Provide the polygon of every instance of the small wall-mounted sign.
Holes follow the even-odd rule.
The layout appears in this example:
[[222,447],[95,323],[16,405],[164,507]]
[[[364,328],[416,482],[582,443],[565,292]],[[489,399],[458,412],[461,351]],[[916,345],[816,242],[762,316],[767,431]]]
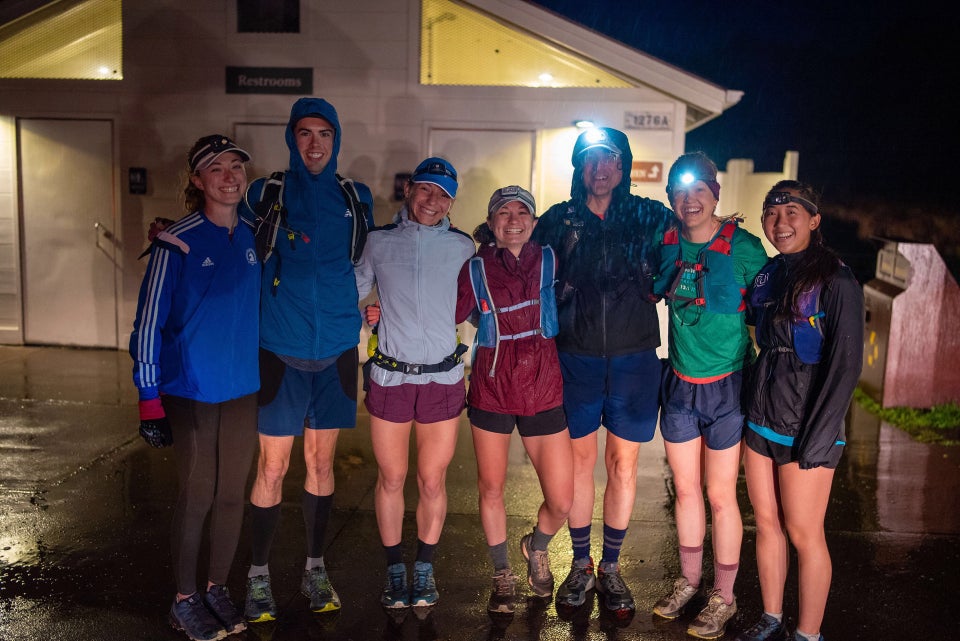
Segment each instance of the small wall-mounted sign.
[[147,169],[142,167],[130,167],[128,171],[128,188],[130,194],[139,195],[143,195],[147,193]]
[[631,181],[636,182],[661,182],[663,179],[663,162],[641,161],[633,161],[630,174]]
[[292,94],[307,95],[313,93],[313,68],[265,67],[228,67],[226,69],[226,94]]
[[624,125],[625,129],[655,130],[673,130],[673,119],[672,114],[665,112],[652,112],[645,111],[641,112],[624,112]]

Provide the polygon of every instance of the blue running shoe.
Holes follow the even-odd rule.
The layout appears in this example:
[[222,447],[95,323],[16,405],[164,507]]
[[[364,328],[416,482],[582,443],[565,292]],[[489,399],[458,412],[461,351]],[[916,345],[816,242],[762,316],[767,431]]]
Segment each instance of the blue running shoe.
[[246,622],[236,606],[230,597],[228,590],[225,585],[212,585],[204,595],[204,603],[208,609],[220,623],[228,635],[238,633],[246,629]]
[[438,602],[439,596],[435,582],[432,563],[417,561],[415,564],[413,574],[413,581],[410,604],[413,606],[430,606],[434,605]]
[[769,615],[764,613],[759,621],[736,637],[735,641],[787,641],[788,637],[786,629],[782,622]]
[[396,563],[388,566],[386,578],[383,590],[381,594],[381,603],[384,607],[392,609],[405,608],[410,607],[410,591],[407,580],[407,570],[404,563]]
[[174,629],[182,631],[193,641],[216,641],[227,636],[226,631],[204,604],[200,595],[195,593],[189,597],[178,602],[174,600],[169,613],[169,622]]

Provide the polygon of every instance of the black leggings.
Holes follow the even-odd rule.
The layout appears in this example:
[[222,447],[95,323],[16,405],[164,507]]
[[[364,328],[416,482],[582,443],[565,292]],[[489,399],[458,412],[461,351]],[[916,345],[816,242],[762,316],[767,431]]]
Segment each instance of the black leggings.
[[179,494],[173,518],[171,537],[174,570],[178,593],[189,594],[197,591],[197,564],[206,516],[210,514],[209,539],[210,547],[208,581],[225,585],[236,549],[243,518],[246,484],[257,442],[257,394],[250,395],[217,404],[205,403],[174,396],[163,396],[163,405],[172,428],[179,485]]

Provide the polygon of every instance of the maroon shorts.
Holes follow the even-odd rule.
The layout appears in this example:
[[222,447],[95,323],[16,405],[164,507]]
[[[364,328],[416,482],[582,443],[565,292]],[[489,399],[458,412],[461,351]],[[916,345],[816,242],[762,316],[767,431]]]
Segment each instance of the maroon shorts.
[[466,392],[462,378],[458,383],[446,385],[432,382],[424,384],[404,384],[386,387],[370,381],[364,403],[371,416],[394,423],[408,423],[412,421],[423,424],[434,423],[456,418],[461,414],[465,406]]

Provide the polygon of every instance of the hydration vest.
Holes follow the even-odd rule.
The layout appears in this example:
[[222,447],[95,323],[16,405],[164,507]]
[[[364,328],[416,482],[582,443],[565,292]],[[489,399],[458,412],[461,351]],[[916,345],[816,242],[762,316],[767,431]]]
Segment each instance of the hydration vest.
[[[802,293],[798,299],[799,315],[790,322],[793,348],[779,347],[778,351],[793,351],[801,362],[808,364],[815,364],[821,362],[823,339],[822,320],[826,315],[820,308],[821,284]],[[782,286],[782,274],[778,274],[783,260],[772,260],[756,276],[750,298],[750,305],[755,311],[757,326],[761,323],[763,317],[774,312],[774,308],[779,297],[775,290]]]
[[[500,307],[496,306],[490,294],[483,259],[477,256],[470,259],[470,276],[477,307],[480,313],[475,345],[498,349],[500,341],[515,340],[539,334],[546,338],[551,338],[557,335],[559,326],[556,300],[554,290],[555,256],[553,249],[544,245],[541,249],[541,261],[539,298],[527,300],[516,304]],[[506,335],[500,333],[499,315],[521,309],[532,305],[538,305],[540,309],[540,322],[538,327],[527,331]],[[496,350],[489,375],[494,376],[497,357]]]
[[[259,200],[253,205],[247,204],[255,214],[254,231],[257,253],[262,263],[266,263],[273,253],[281,229],[294,249],[295,236],[300,236],[305,244],[311,241],[303,232],[289,228],[287,221],[287,210],[283,201],[286,172],[274,172],[264,181]],[[362,201],[352,179],[335,174],[352,220],[352,228],[349,247],[350,260],[354,264],[359,263],[368,232],[367,216],[369,211],[368,205]],[[280,283],[280,271],[281,267],[278,254],[271,290],[274,296]]]
[[[732,252],[733,237],[737,227],[737,219],[731,219],[721,224],[716,234],[698,253],[697,261],[692,263],[683,260],[680,242],[680,230],[674,226],[664,234],[662,254],[663,273],[676,272],[672,279],[660,279],[657,293],[667,299],[671,305],[695,305],[713,313],[732,314],[743,312],[746,308],[746,288],[737,285]],[[688,269],[693,271],[697,295],[693,297],[678,295],[677,291]]]

